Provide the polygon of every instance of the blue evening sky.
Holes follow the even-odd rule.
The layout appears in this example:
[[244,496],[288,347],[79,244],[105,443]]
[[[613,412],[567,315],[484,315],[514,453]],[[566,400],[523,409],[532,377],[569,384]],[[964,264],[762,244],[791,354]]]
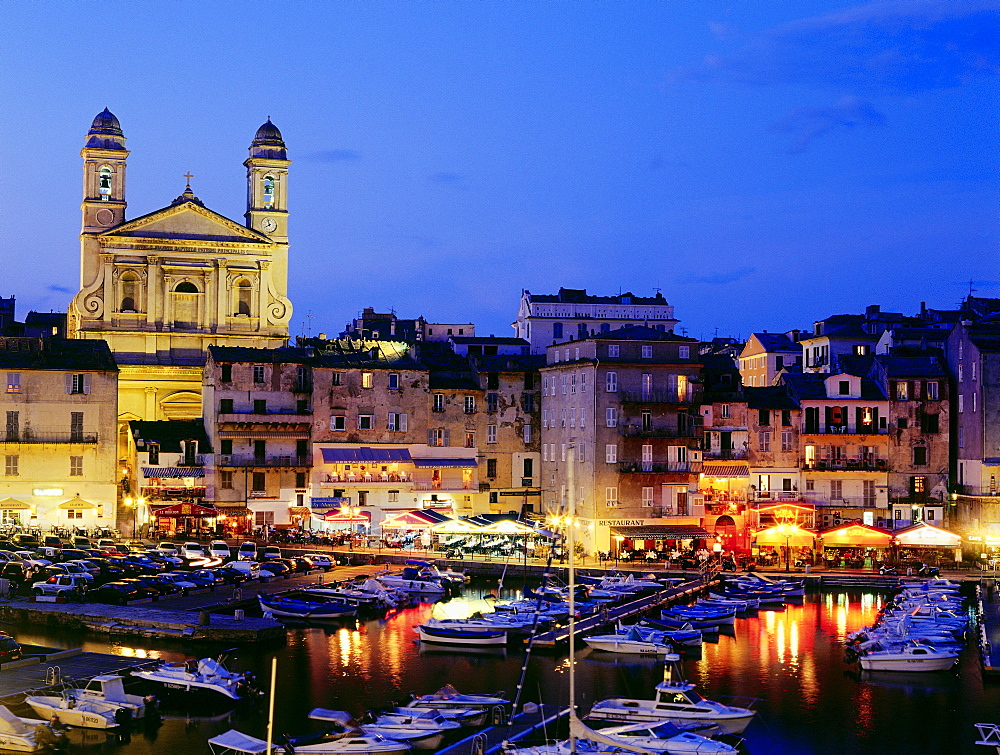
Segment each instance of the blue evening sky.
[[921,305],[953,308],[973,285],[980,296],[1000,296],[998,197],[1000,4],[978,0],[875,2],[563,1],[150,2],[7,2],[0,9],[5,34],[0,49],[0,141],[6,173],[2,220],[3,295],[17,295],[21,316],[30,308],[63,310],[79,285],[80,149],[92,118],[107,105],[119,118],[129,143],[128,218],[165,206],[182,191],[189,170],[194,191],[209,207],[241,222],[245,206],[244,158],[257,126],[269,115],[285,136],[290,158],[292,333],[336,333],[365,306],[440,322],[473,321],[481,334],[509,335],[521,290],[553,294],[561,285],[602,294],[663,292],[689,335],[704,337],[803,327],[828,314],[862,311],[868,303],[911,314]]

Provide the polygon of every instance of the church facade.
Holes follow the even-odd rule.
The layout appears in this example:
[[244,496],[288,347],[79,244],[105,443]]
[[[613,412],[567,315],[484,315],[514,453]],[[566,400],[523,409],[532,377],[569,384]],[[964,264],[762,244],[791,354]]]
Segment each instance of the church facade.
[[209,345],[275,348],[286,345],[292,309],[287,293],[288,243],[287,179],[289,162],[281,133],[268,119],[256,132],[246,161],[247,207],[244,223],[235,222],[206,207],[188,187],[167,206],[133,219],[126,219],[126,162],[129,154],[118,119],[106,109],[94,119],[81,152],[84,176],[82,210],[80,290],[69,307],[68,328],[70,338],[107,340],[119,368],[119,420],[201,419],[201,390],[204,366]]

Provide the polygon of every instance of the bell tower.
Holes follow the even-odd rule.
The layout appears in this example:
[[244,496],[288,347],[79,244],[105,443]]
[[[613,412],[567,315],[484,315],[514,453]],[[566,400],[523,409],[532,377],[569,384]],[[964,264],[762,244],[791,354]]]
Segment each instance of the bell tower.
[[288,244],[287,213],[287,179],[289,162],[281,133],[269,119],[258,129],[249,148],[249,157],[244,163],[247,169],[247,199],[246,226],[266,235],[279,244]]
[[107,108],[96,116],[88,132],[86,144],[81,151],[83,170],[82,233],[86,235],[101,233],[124,222],[126,205],[125,194],[126,160],[130,152],[125,148],[125,138],[117,118]]

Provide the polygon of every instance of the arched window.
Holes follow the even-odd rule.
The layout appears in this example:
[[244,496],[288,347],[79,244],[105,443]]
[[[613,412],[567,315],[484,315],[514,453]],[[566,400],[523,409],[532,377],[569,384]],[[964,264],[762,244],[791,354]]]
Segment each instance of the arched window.
[[99,173],[99,194],[102,201],[108,201],[112,192],[112,171],[109,167],[105,166],[100,168]]
[[173,290],[172,300],[173,318],[174,327],[184,329],[196,329],[199,321],[199,292],[197,287],[189,281],[184,281],[177,284]]
[[263,200],[265,209],[271,209],[274,204],[275,177],[271,175],[266,175],[263,180]]
[[252,289],[251,282],[244,278],[238,281],[235,286],[235,314],[238,316],[250,316],[252,312],[251,304],[252,296]]
[[185,281],[180,283],[175,287],[174,291],[177,293],[198,293],[198,290],[196,286],[188,281]]
[[137,311],[136,302],[138,296],[139,280],[138,276],[132,272],[125,272],[121,278],[121,294],[120,311],[125,312],[133,312]]

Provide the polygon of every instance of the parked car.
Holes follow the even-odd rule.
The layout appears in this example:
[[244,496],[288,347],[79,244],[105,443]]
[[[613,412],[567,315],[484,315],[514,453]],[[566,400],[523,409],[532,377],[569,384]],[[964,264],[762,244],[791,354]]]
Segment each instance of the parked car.
[[52,535],[43,536],[41,543],[42,546],[58,550],[63,547],[63,542],[58,536]]
[[64,548],[59,551],[58,560],[62,562],[91,557],[89,556],[93,555],[86,550],[74,548]]
[[156,589],[135,582],[121,581],[111,581],[87,593],[88,599],[97,602],[124,605],[132,601],[143,599],[152,599],[158,597],[159,593]]
[[92,580],[89,575],[69,574],[56,574],[45,580],[32,583],[32,593],[37,596],[61,596],[71,600],[82,600],[84,595],[87,591]]
[[0,632],[0,663],[19,660],[23,657],[23,651],[19,643],[10,635],[5,632]]
[[153,589],[157,592],[158,596],[167,596],[176,595],[181,592],[181,588],[175,585],[168,580],[162,580],[160,575],[140,575],[140,576],[123,579],[118,581],[134,584],[140,584]]
[[181,593],[185,595],[192,589],[197,589],[206,586],[190,578],[187,573],[168,572],[157,576],[156,579],[167,581],[175,585],[180,589]]
[[211,542],[209,549],[209,555],[215,558],[223,559],[225,561],[232,558],[232,551],[229,545],[224,541],[220,540],[216,540]]
[[109,556],[106,560],[111,564],[122,570],[122,577],[129,577],[144,573],[154,573],[154,569],[149,569],[145,566],[130,560],[126,557],[118,556]]
[[220,586],[226,584],[226,580],[219,570],[211,569],[200,569],[189,572],[186,576],[193,581],[196,581],[205,586],[209,587]]
[[333,568],[335,564],[332,558],[328,554],[312,553],[307,553],[302,557],[310,561],[314,568],[318,568],[327,571]]
[[227,568],[244,573],[248,580],[259,579],[261,575],[261,565],[255,561],[241,560],[237,560],[228,564]]
[[171,555],[176,556],[180,556],[180,548],[174,543],[165,541],[158,544],[155,550]]
[[93,583],[95,577],[78,565],[67,563],[55,563],[42,568],[36,575],[43,578],[66,575],[73,576],[77,576],[85,580],[89,583]]
[[[249,580],[251,575],[246,571],[239,570],[228,565],[214,570],[210,570],[222,578],[226,584],[239,584]],[[257,577],[259,577],[259,566],[258,571]]]
[[106,538],[102,538],[97,540],[96,546],[98,549],[105,550],[114,550],[118,547],[113,539]]
[[73,548],[82,549],[88,549],[92,547],[92,545],[88,537],[80,536],[74,536],[70,539],[70,543]]
[[257,547],[255,543],[251,542],[245,542],[240,545],[237,555],[237,560],[250,561],[255,561],[257,558]]
[[282,558],[282,554],[280,548],[276,546],[265,546],[259,553],[259,560],[263,562],[269,560]]
[[114,562],[107,558],[94,558],[84,560],[80,565],[88,564],[97,569],[95,576],[98,581],[103,583],[117,580],[125,576],[129,576],[124,568],[119,564]]
[[65,566],[77,565],[84,571],[92,575],[95,579],[101,574],[101,568],[97,564],[92,563],[91,559],[78,559],[70,561],[63,562]]
[[126,561],[140,567],[141,573],[159,573],[167,570],[167,564],[159,559],[154,559],[144,554],[138,553],[133,553],[125,558]]
[[176,566],[181,566],[184,560],[178,555],[171,555],[163,551],[153,549],[142,552],[143,555],[152,560],[164,564],[168,569]]
[[181,546],[179,555],[183,558],[188,560],[199,559],[204,559],[206,556],[205,548],[200,543],[194,542],[186,542]]
[[30,582],[34,581],[37,570],[33,568],[23,561],[12,561],[0,565],[0,578],[9,580],[13,590],[17,590]]
[[282,561],[272,560],[271,561],[261,562],[259,566],[261,575],[265,576],[269,573],[275,576],[284,576],[292,573],[291,569],[287,564]]
[[15,535],[10,539],[14,544],[22,548],[33,549],[39,547],[39,540],[35,535],[20,533]]

